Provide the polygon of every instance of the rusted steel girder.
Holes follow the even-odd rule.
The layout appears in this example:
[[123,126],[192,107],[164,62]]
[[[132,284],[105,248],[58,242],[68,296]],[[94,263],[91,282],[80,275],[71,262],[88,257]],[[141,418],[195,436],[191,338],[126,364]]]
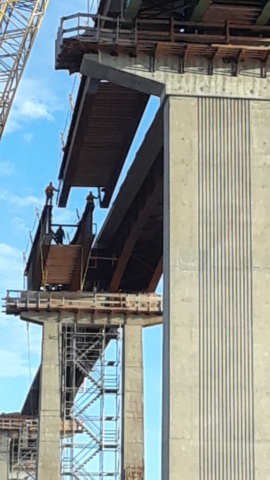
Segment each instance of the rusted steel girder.
[[269,20],[270,16],[270,1],[268,0],[267,1],[262,11],[256,21],[256,25],[266,25]]
[[119,289],[124,272],[136,244],[141,234],[144,227],[149,219],[153,210],[162,196],[163,186],[163,152],[162,150],[159,156],[150,171],[140,191],[137,195],[136,199],[132,207],[127,213],[119,230],[119,235],[115,242],[115,254],[118,259],[117,263],[109,288],[110,291],[115,292]]
[[200,21],[204,14],[210,3],[210,0],[199,0],[196,5],[191,15],[190,21]]
[[128,262],[133,249],[140,235],[141,231],[143,227],[146,223],[149,217],[161,194],[162,188],[163,179],[160,179],[154,190],[145,205],[137,220],[134,224],[128,237],[125,242],[122,252],[118,260],[117,266],[110,284],[110,291],[115,292],[119,289],[120,283],[125,269]]
[[159,261],[154,272],[150,282],[149,285],[148,290],[149,294],[151,292],[155,292],[156,289],[159,281],[163,272],[163,256],[162,256]]

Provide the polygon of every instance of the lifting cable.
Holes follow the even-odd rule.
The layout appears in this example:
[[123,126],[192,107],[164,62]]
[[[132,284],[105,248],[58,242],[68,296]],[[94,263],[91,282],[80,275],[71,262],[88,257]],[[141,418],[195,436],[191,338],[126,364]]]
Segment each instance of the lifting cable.
[[73,99],[73,93],[77,82],[78,74],[75,74],[74,80],[72,86],[71,91],[69,94],[69,100],[67,108],[66,117],[63,131],[61,133],[60,131],[61,144],[62,146],[60,150],[60,163],[62,159],[62,155],[65,147],[65,141],[64,139],[68,123],[74,110]]
[[39,212],[37,208],[36,209],[36,214],[33,226],[31,230],[28,230],[29,234],[29,238],[27,242],[25,250],[24,249],[24,254],[26,255],[28,250],[29,244],[29,240],[30,240],[32,236],[32,232],[34,231],[36,224],[38,217],[39,219],[38,212]]
[[[37,220],[39,221],[39,210],[37,207],[35,208],[36,214],[32,229],[30,230],[28,230],[29,236],[25,249],[22,254],[23,258],[23,267],[25,273],[26,263],[26,257],[30,243],[33,244],[33,241],[32,234],[35,228]],[[26,278],[24,273],[23,278],[23,288],[26,289]]]
[[92,248],[90,248],[90,252],[89,252],[86,264],[85,269],[82,280],[81,285],[81,290],[82,292],[85,284],[85,282],[88,269],[91,256],[92,250]]

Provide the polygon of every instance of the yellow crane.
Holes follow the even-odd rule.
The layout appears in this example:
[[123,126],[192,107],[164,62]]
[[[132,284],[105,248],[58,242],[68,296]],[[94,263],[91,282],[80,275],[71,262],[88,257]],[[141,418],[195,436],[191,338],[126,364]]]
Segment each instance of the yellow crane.
[[1,139],[16,92],[18,86],[37,33],[39,29],[49,2],[49,0],[0,0],[0,139]]

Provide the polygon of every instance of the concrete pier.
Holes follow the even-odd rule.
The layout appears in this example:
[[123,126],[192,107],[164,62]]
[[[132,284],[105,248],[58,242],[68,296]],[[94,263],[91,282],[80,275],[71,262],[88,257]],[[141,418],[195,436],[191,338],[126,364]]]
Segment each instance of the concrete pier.
[[[118,434],[120,425],[115,422],[119,415],[118,408],[121,390],[120,385],[120,376],[122,372],[122,443],[121,447],[122,459],[121,480],[144,480],[144,419],[143,396],[143,356],[142,333],[144,327],[162,323],[163,304],[162,297],[154,295],[127,295],[125,301],[119,302],[118,294],[114,294],[118,301],[114,313],[112,294],[82,294],[80,299],[78,292],[44,293],[41,297],[40,292],[21,292],[21,297],[7,296],[6,303],[9,313],[14,315],[14,308],[23,320],[43,325],[42,357],[39,387],[39,422],[37,468],[37,480],[60,480],[60,436],[63,432],[62,424],[68,434],[84,433],[96,441],[96,446],[91,444],[87,452],[79,463],[75,464],[74,457],[70,456],[70,443],[66,444],[62,450],[62,476],[64,468],[68,469],[66,475],[76,475],[93,457],[93,448],[97,448],[94,455],[100,452],[100,444],[95,425],[87,424],[88,417],[85,413],[101,395],[110,395],[114,394],[114,400],[109,401],[115,405],[115,415],[110,414],[106,419],[107,424],[111,420],[116,433],[114,438],[112,429],[108,426],[99,432],[106,438],[110,438],[109,449],[115,448],[117,459],[119,453]],[[115,359],[107,362],[105,355],[105,349],[113,339],[118,342],[120,335],[116,337],[116,329],[123,328],[123,358],[120,366],[119,346],[115,346],[116,350]],[[66,397],[71,390],[76,393],[87,374],[92,369],[91,385],[83,400],[79,398],[79,404],[73,403],[74,397]],[[73,426],[59,413],[70,409],[70,401],[74,406],[74,421]],[[108,373],[108,377],[103,373],[107,363],[116,370]],[[66,458],[64,448],[68,451],[69,465],[63,462]],[[76,374],[70,379],[70,368],[74,368]],[[82,441],[83,448],[87,448],[83,436]],[[99,358],[101,363],[94,371]],[[104,411],[101,407],[100,416],[104,415]],[[108,476],[112,476],[112,471],[108,471]],[[76,442],[78,450],[80,444]]]
[[60,478],[60,385],[60,357],[61,353],[60,348],[60,326],[57,322],[57,315],[55,319],[44,323],[43,328],[41,377],[40,400],[39,434],[37,466],[37,480],[56,480]]
[[3,480],[9,480],[9,459],[10,449],[9,444],[10,446],[10,441],[8,437],[8,433],[6,432],[0,431],[0,479]]
[[120,85],[160,96],[164,109],[164,313],[163,384],[162,480],[179,480],[179,475],[186,480],[226,480],[230,478],[241,480],[264,480],[270,477],[270,385],[269,381],[270,355],[269,299],[270,219],[270,137],[268,131],[268,122],[270,111],[270,78],[262,78],[260,61],[250,59],[240,62],[235,75],[231,65],[216,59],[213,70],[209,75],[209,62],[204,58],[186,57],[184,70],[180,73],[178,58],[157,56],[154,67],[148,54],[130,58],[125,54],[114,58],[100,51],[97,57],[85,54],[80,71],[93,77],[110,80]]
[[122,363],[123,367],[122,374],[122,390],[123,394],[122,399],[122,472],[121,480],[125,480],[144,480],[144,415],[143,392],[143,357],[142,334],[142,327],[138,325],[125,325],[123,328],[123,356]]
[[164,298],[163,438],[162,480],[179,480],[179,470],[185,479],[197,480],[199,475],[208,480],[233,478],[241,480],[250,479],[262,480],[270,477],[269,436],[270,418],[268,414],[270,403],[268,373],[270,365],[270,329],[267,321],[269,314],[269,291],[270,163],[270,141],[266,128],[270,110],[270,103],[242,99],[190,98],[173,96],[166,99],[164,122],[165,129]]

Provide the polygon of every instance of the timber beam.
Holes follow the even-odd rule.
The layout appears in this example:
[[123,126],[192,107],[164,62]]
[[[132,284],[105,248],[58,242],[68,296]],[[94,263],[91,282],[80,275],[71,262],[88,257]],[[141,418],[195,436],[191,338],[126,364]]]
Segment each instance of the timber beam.
[[[135,325],[144,327],[148,327],[162,324],[163,320],[163,316],[160,314],[136,314],[96,313],[98,312],[93,313],[81,311],[76,312],[64,313],[59,313],[58,318],[59,323],[67,325],[71,325],[75,324],[79,326],[100,327],[104,326],[113,327],[117,327],[125,325]],[[55,318],[55,313],[45,312],[29,312],[20,312],[20,318],[26,322],[42,325],[51,321]]]
[[42,325],[51,321],[55,318],[57,312],[59,323],[84,325],[109,326],[118,326],[128,324],[144,326],[156,325],[162,323],[163,303],[162,296],[153,294],[126,294],[120,293],[114,294],[110,292],[99,294],[95,294],[79,292],[32,292],[18,291],[16,292],[8,291],[5,299],[6,307],[6,313],[13,315],[20,315],[21,320]]

